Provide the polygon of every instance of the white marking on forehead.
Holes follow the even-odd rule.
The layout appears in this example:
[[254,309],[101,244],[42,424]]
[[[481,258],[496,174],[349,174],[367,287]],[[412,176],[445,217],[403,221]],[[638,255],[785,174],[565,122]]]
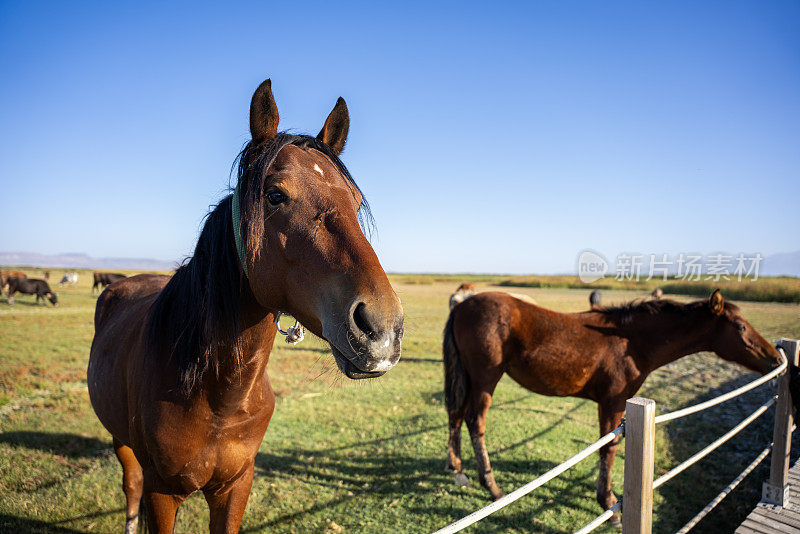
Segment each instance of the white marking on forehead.
[[314,166],[314,170],[320,174],[320,175],[324,176],[324,173],[322,169],[315,163]]

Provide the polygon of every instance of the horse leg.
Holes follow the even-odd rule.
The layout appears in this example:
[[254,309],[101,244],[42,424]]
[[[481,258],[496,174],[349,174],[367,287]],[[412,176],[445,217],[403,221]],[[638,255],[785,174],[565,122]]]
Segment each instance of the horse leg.
[[122,466],[123,472],[123,490],[126,496],[127,503],[126,510],[126,521],[125,534],[135,534],[137,530],[139,515],[139,511],[143,490],[143,478],[142,469],[131,448],[114,438],[113,443],[115,453]]
[[[614,440],[602,447],[599,451],[600,460],[599,465],[599,474],[597,484],[597,501],[605,511],[617,503],[617,499],[612,490],[611,483],[611,472],[619,443],[618,435]],[[598,409],[600,432],[601,436],[605,435],[618,427],[624,414],[624,400],[621,404],[615,402],[607,404],[599,403]],[[615,513],[610,520],[611,525],[619,528],[621,524],[619,514]]]
[[254,464],[250,464],[242,474],[232,483],[220,487],[204,489],[203,492],[210,509],[210,534],[229,534],[238,533],[242,517],[248,501],[254,475]]
[[15,293],[15,291],[10,288],[12,287],[9,287],[8,299],[8,303],[9,305],[13,305],[14,303],[14,299],[13,297]]
[[485,444],[484,437],[487,413],[491,403],[493,390],[502,373],[497,373],[496,378],[490,375],[491,371],[484,377],[484,387],[473,387],[466,414],[466,419],[477,463],[480,483],[490,492],[494,500],[498,499],[504,495],[494,480],[487,450]]
[[467,403],[458,412],[452,413],[448,413],[449,431],[448,458],[446,468],[456,473],[462,473],[461,448],[461,430]]
[[172,494],[161,493],[147,489],[148,485],[147,475],[145,476],[144,483],[145,488],[143,497],[147,518],[147,526],[148,532],[152,531],[156,534],[173,534],[176,515],[178,508],[186,497]]

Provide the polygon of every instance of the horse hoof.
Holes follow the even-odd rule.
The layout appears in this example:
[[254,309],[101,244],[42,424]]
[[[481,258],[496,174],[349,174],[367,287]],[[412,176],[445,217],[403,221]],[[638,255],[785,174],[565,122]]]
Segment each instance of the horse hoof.
[[622,524],[620,519],[618,515],[616,514],[615,513],[609,521],[609,525],[613,528],[621,530]]
[[456,486],[463,487],[469,487],[470,483],[468,477],[462,473],[455,473],[455,482]]

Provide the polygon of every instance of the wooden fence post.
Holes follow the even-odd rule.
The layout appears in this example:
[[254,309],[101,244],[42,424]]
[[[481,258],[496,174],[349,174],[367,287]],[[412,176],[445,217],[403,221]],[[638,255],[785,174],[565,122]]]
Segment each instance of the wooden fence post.
[[652,529],[653,486],[654,468],[655,403],[652,399],[636,397],[626,401],[625,426],[625,455],[622,518],[622,534],[650,534]]
[[[767,503],[782,506],[788,502],[788,472],[790,465],[791,440],[793,421],[793,407],[789,390],[790,375],[789,370],[779,378],[778,393],[778,399],[776,407],[770,474],[769,480],[762,485],[762,500]],[[784,351],[790,364],[798,365],[798,353],[800,349],[800,343],[796,340],[781,338],[777,343]]]

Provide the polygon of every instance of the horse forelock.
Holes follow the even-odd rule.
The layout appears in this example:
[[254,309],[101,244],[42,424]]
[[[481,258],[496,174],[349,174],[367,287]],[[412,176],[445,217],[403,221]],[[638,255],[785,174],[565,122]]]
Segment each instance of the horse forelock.
[[270,142],[255,144],[251,141],[247,143],[235,160],[240,200],[240,221],[235,221],[251,261],[256,261],[261,252],[263,241],[265,214],[265,182],[271,168],[282,148],[292,145],[305,149],[314,149],[325,155],[342,175],[356,198],[360,196],[361,202],[358,212],[359,223],[365,234],[369,235],[374,227],[374,222],[369,205],[359,187],[340,158],[335,154],[329,146],[312,136],[283,133],[278,133]]

